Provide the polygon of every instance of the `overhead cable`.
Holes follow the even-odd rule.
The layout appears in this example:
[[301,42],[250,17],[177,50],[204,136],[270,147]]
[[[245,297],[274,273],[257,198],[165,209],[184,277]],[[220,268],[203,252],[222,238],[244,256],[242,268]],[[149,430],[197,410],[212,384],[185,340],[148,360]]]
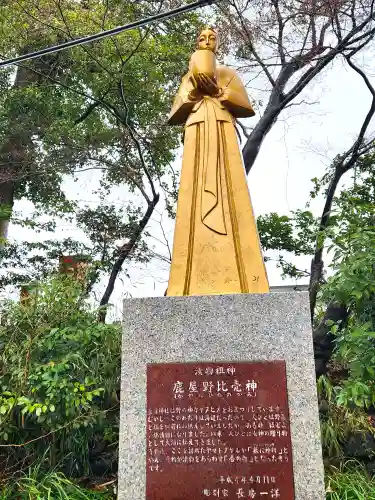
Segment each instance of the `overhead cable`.
[[0,62],[0,67],[3,67],[57,52],[68,48],[85,44],[112,36],[126,31],[145,26],[154,22],[166,19],[204,7],[211,4],[217,0],[198,0],[198,1],[176,8],[166,12],[156,14],[152,16],[121,26],[95,34],[80,38],[71,40],[57,45],[19,56],[1,61]]

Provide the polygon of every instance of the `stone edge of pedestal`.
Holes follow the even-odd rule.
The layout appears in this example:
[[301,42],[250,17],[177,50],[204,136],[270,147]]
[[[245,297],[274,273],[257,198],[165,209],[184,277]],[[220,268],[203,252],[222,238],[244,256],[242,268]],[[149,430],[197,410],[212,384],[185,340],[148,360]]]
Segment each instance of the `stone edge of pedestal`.
[[123,500],[145,500],[146,450],[146,363],[217,361],[249,361],[286,359],[295,488],[295,500],[321,500],[325,499],[323,463],[322,459],[310,317],[307,292],[286,293],[254,294],[126,299],[124,303],[121,381],[121,406],[118,499]]

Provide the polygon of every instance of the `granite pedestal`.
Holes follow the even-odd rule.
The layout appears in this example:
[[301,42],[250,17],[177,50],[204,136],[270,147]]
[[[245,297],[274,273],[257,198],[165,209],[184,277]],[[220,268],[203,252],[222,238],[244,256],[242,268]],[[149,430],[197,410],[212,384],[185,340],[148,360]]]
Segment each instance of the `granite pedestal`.
[[286,368],[293,465],[295,500],[321,500],[325,499],[323,465],[322,460],[311,328],[307,292],[265,294],[151,298],[124,300],[122,363],[120,445],[119,456],[119,500],[146,500],[146,392],[147,364],[154,363],[217,362],[237,362],[285,360]]

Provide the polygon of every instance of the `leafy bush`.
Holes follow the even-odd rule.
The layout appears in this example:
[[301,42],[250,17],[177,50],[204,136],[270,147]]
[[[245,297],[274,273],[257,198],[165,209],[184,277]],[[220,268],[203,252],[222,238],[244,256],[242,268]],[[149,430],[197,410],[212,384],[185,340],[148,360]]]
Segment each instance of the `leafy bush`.
[[349,321],[349,325],[338,334],[335,341],[337,346],[335,358],[348,368],[349,376],[347,380],[343,381],[338,397],[338,404],[347,405],[352,403],[359,407],[368,408],[375,405],[375,332],[371,323],[360,324],[356,319]]
[[375,478],[370,478],[363,467],[360,464],[347,462],[339,469],[331,468],[326,475],[326,500],[375,500]]
[[375,220],[375,210],[373,206],[367,205],[360,207],[345,204],[345,217],[331,233],[333,254],[332,265],[334,274],[322,288],[322,298],[327,302],[334,301],[345,306],[349,313],[346,325],[332,324],[331,331],[334,336],[336,346],[334,356],[335,361],[341,364],[348,374],[346,380],[341,382],[338,394],[338,404],[346,406],[351,405],[364,408],[368,408],[375,404],[375,253],[375,229],[373,224]]
[[51,278],[36,289],[21,304],[9,303],[4,306],[1,317],[0,334],[0,444],[0,460],[3,464],[3,477],[26,469],[36,461],[41,461],[45,470],[58,469],[70,475],[90,474],[90,457],[100,443],[101,449],[110,448],[115,458],[118,439],[118,416],[119,406],[118,395],[120,364],[120,331],[118,325],[106,325],[97,322],[96,312],[89,307],[84,298],[80,284],[65,278]]
[[49,499],[58,500],[108,500],[114,496],[109,493],[103,492],[93,492],[80,487],[69,480],[61,473],[47,473],[39,477],[33,470],[28,475],[22,476],[11,484],[5,487],[1,493],[0,500],[19,500],[23,499],[34,500],[45,500]]
[[366,413],[360,408],[349,408],[342,404],[337,403],[341,389],[332,385],[328,377],[322,375],[318,380],[317,385],[320,408],[320,419],[321,437],[323,452],[324,456],[331,458],[336,457],[344,457],[343,444],[352,436],[358,434],[364,435],[367,433],[373,434],[374,430],[370,422]]

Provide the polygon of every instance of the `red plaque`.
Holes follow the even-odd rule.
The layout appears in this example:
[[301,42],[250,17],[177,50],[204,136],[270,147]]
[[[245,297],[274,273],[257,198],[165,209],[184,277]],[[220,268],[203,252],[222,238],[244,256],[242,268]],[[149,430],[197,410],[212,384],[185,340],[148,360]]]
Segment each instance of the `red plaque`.
[[294,500],[294,489],[285,361],[249,363],[212,363],[152,364],[147,366],[147,447],[146,500],[211,500],[221,499]]

